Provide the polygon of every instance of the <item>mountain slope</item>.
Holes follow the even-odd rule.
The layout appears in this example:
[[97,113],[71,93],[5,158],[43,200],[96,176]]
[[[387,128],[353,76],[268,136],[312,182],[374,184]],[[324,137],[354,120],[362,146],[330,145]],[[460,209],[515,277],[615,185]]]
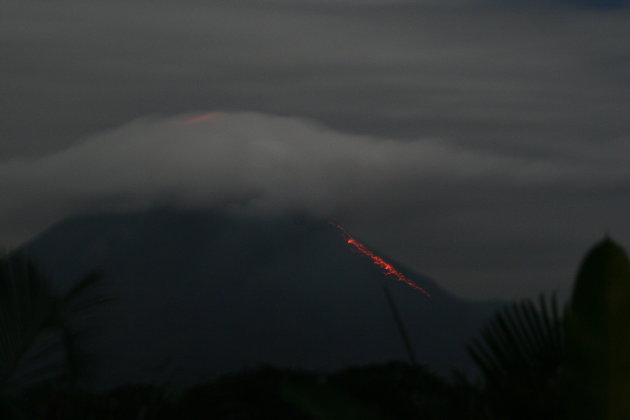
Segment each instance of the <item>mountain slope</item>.
[[[495,309],[497,304],[470,302],[452,297],[427,278],[398,267],[433,295],[430,299],[403,283],[387,277],[366,258],[352,251],[338,231],[323,221],[300,217],[270,218],[241,217],[212,211],[159,210],[126,214],[103,214],[74,218],[56,225],[19,250],[35,259],[62,289],[91,269],[102,268],[107,273],[102,292],[117,299],[101,311],[99,327],[94,332],[90,346],[98,362],[95,368],[98,380],[113,384],[133,380],[151,380],[160,375],[172,376],[175,382],[193,382],[221,373],[265,363],[316,369],[327,369],[406,358],[403,345],[382,289],[383,283],[389,288],[405,322],[419,362],[440,370],[466,364],[463,344]],[[167,369],[159,374],[161,364]]]

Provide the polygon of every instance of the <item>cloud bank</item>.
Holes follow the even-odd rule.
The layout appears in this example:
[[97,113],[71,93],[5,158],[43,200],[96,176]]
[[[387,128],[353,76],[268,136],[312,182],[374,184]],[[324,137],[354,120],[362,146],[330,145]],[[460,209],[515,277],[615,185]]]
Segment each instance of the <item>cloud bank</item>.
[[[157,205],[177,205],[189,207],[218,207],[256,213],[301,212],[324,218],[340,219],[376,238],[382,237],[386,249],[388,240],[400,243],[400,238],[420,237],[419,243],[439,249],[450,242],[454,232],[460,231],[457,248],[466,256],[466,231],[476,238],[486,232],[489,249],[503,242],[492,242],[498,238],[525,242],[535,240],[527,230],[534,226],[547,228],[570,214],[555,207],[572,194],[590,194],[603,186],[630,185],[630,168],[623,157],[630,153],[628,141],[616,149],[576,150],[572,156],[551,159],[485,152],[436,139],[389,139],[343,133],[308,120],[253,113],[224,113],[198,117],[144,118],[89,138],[85,141],[61,151],[32,159],[17,159],[0,164],[0,218],[3,231],[11,231],[11,225],[29,226],[24,230],[13,232],[17,241],[62,218],[86,211],[142,209]],[[452,266],[457,266],[442,254],[442,261]],[[502,214],[510,214],[508,224],[502,219]],[[396,250],[397,254],[412,258],[402,250]]]
[[[92,208],[131,208],[174,201],[190,206],[221,205],[256,211],[303,209],[337,218],[369,244],[430,275],[458,293],[479,296],[524,295],[569,284],[581,253],[607,229],[624,244],[630,239],[628,165],[630,83],[628,8],[597,7],[622,3],[596,0],[506,0],[330,1],[134,0],[122,2],[40,1],[5,0],[0,15],[0,69],[3,79],[0,103],[1,220],[0,243],[15,244],[61,216]],[[199,110],[225,110],[225,117],[193,127],[181,123]]]
[[[589,151],[577,152],[574,159],[553,160],[492,153],[466,148],[440,140],[393,140],[342,133],[306,120],[252,113],[214,114],[197,116],[181,116],[165,119],[149,118],[137,120],[118,128],[89,138],[84,142],[61,151],[33,159],[17,159],[0,165],[0,179],[3,197],[2,212],[18,212],[30,208],[43,209],[48,203],[78,209],[96,202],[113,207],[135,205],[141,206],[173,199],[189,205],[231,205],[263,211],[297,210],[322,216],[357,205],[380,206],[379,203],[405,203],[411,190],[430,197],[440,191],[475,185],[500,188],[517,187],[563,187],[569,184],[596,184],[628,176],[630,170],[621,159],[615,166],[609,160],[630,150],[610,150],[603,156],[595,156]],[[588,165],[581,160],[587,157],[596,164]]]
[[423,137],[447,138],[466,146],[542,155],[552,154],[569,144],[594,141],[609,142],[630,131],[630,123],[626,117],[629,45],[628,11],[589,12],[575,9],[552,11],[543,8],[517,9],[499,5],[430,7],[419,1],[416,6],[306,4],[281,5],[264,2],[101,2],[90,4],[73,0],[50,2],[6,1],[0,29],[4,94],[0,96],[0,106],[10,111],[0,115],[0,159],[50,152],[145,115],[172,115],[203,109],[257,112],[314,119],[339,130],[382,137],[414,138]]

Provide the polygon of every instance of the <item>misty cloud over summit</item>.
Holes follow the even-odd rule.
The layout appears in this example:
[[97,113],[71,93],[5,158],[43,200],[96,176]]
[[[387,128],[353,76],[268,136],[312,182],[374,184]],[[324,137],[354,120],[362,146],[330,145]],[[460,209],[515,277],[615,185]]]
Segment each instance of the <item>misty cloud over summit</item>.
[[[361,226],[380,216],[409,224],[410,229],[399,229],[401,235],[447,236],[454,218],[479,218],[480,229],[486,229],[497,220],[495,216],[484,220],[481,210],[492,208],[492,212],[512,211],[511,201],[519,202],[516,196],[542,189],[554,200],[558,190],[572,190],[579,194],[586,187],[591,188],[617,181],[630,182],[630,170],[623,159],[615,159],[628,153],[627,146],[603,155],[596,150],[578,151],[570,158],[556,160],[485,152],[434,139],[394,140],[342,133],[307,120],[250,113],[214,113],[207,115],[141,119],[92,137],[76,146],[38,158],[15,160],[0,165],[0,192],[4,198],[0,207],[0,215],[8,231],[12,221],[26,215],[40,220],[33,232],[70,215],[97,210],[133,210],[165,205],[199,208],[218,207],[240,212],[301,213],[344,220]],[[469,202],[472,192],[489,197],[481,209]],[[534,210],[555,223],[553,207]],[[425,219],[426,227],[418,227],[419,218]],[[518,223],[507,228],[519,229]]]
[[[78,145],[39,158],[15,160],[0,165],[4,197],[11,197],[11,188],[22,186],[14,201],[14,209],[45,206],[47,194],[54,194],[58,202],[65,202],[71,208],[89,207],[90,203],[113,206],[144,205],[172,200],[194,205],[230,204],[262,210],[287,209],[324,214],[359,205],[378,206],[379,201],[406,203],[405,196],[418,190],[420,196],[439,190],[454,189],[471,183],[484,182],[487,186],[560,185],[567,182],[604,181],[630,172],[625,166],[585,166],[577,158],[575,162],[556,161],[488,153],[430,139],[409,141],[385,139],[342,133],[305,120],[249,113],[239,114],[217,114],[208,119],[182,116],[166,119],[142,119],[90,138]],[[5,212],[11,199],[3,202]]]
[[[356,1],[352,0],[204,1],[141,0],[106,2],[5,0],[1,6],[0,185],[0,244],[14,246],[61,217],[92,209],[127,209],[172,203],[194,207],[220,205],[239,211],[279,211],[297,209],[335,218],[372,244],[458,293],[478,297],[530,295],[569,284],[581,254],[607,230],[624,244],[630,236],[627,211],[630,207],[629,148],[630,10],[620,2],[581,0],[480,0]],[[205,110],[224,110],[224,117],[195,126],[182,124],[182,120]]]

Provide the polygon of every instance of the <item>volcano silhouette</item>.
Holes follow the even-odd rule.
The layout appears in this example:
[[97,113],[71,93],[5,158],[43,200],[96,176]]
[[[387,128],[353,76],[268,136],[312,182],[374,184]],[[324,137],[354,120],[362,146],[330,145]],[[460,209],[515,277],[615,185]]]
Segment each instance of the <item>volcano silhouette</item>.
[[61,289],[95,268],[102,268],[106,274],[99,293],[115,299],[100,309],[87,343],[94,359],[95,381],[109,385],[133,381],[153,381],[166,377],[176,383],[194,383],[224,373],[265,364],[321,370],[407,359],[404,346],[383,290],[383,283],[389,288],[408,331],[418,362],[440,371],[466,365],[464,344],[497,307],[497,302],[474,302],[455,298],[426,277],[416,274],[385,257],[406,275],[431,293],[431,298],[387,276],[367,258],[353,251],[334,228],[324,221],[306,217],[263,217],[239,216],[216,211],[189,211],[159,209],[136,213],[87,215],[66,220],[49,229],[19,250],[34,259]]

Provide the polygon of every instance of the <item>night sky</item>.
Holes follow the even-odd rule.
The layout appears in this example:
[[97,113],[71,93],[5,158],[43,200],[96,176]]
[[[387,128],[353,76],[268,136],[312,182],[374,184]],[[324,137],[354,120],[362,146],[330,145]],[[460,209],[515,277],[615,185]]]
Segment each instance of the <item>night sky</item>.
[[240,212],[268,213],[297,212],[339,221],[365,242],[432,278],[457,295],[477,298],[531,296],[545,290],[567,291],[583,253],[607,232],[620,243],[630,246],[630,12],[627,1],[474,1],[325,1],[309,0],[277,1],[56,1],[4,0],[0,6],[0,245],[13,248],[65,217],[93,210],[136,210],[164,204],[195,208],[218,207]]

